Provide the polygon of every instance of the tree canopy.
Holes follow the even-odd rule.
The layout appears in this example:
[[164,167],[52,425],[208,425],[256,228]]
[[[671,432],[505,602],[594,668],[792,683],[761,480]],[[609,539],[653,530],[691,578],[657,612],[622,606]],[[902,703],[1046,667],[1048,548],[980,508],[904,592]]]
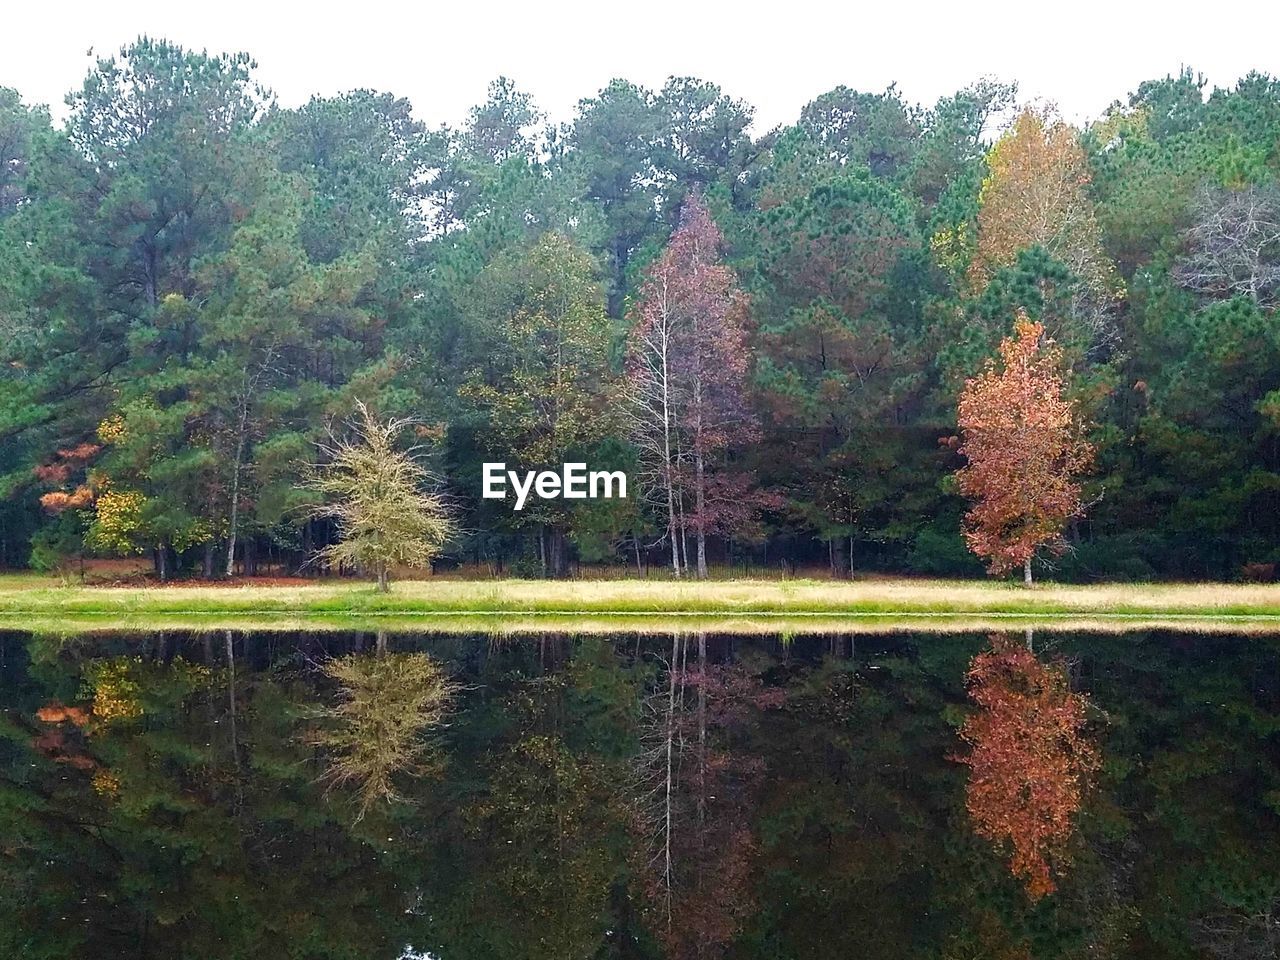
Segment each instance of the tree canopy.
[[[64,121],[0,89],[0,565],[51,567],[96,555],[149,557],[159,577],[298,571],[339,532],[310,507],[305,471],[329,425],[362,401],[385,417],[414,419],[459,521],[436,562],[563,576],[578,562],[683,569],[825,566],[835,575],[876,570],[960,575],[976,570],[962,534],[963,492],[951,478],[965,460],[938,439],[956,434],[960,393],[1026,315],[1061,346],[1065,396],[1088,424],[1095,454],[1083,494],[1095,507],[1070,523],[1055,575],[1069,578],[1234,577],[1280,562],[1280,342],[1272,329],[1280,300],[1280,82],[1259,73],[1212,91],[1193,71],[1145,82],[1092,123],[1072,126],[1043,103],[1018,103],[1015,87],[987,80],[922,106],[897,90],[820,92],[789,126],[758,131],[751,107],[707,79],[675,76],[655,90],[619,78],[581,100],[569,121],[552,125],[529,93],[502,77],[459,123],[429,129],[394,92],[356,90],[286,108],[259,81],[250,55],[201,53],[145,37],[95,64],[68,99]],[[480,497],[482,462],[542,469],[568,458],[653,479],[652,437],[633,422],[638,346],[653,328],[655,279],[667,275],[689,293],[673,368],[680,395],[667,496],[613,503],[546,501],[523,517]],[[690,255],[691,230],[707,239]]]

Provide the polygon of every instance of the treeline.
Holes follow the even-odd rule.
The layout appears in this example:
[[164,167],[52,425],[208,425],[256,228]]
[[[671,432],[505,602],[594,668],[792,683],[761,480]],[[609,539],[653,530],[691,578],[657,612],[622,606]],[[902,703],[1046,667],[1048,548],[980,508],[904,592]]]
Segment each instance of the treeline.
[[[0,564],[50,568],[85,555],[151,555],[160,575],[253,573],[269,561],[294,570],[334,537],[305,478],[324,441],[362,401],[381,417],[408,417],[461,529],[445,558],[501,571],[565,573],[576,563],[697,571],[718,563],[964,575],[982,570],[962,541],[955,412],[958,393],[1024,315],[1054,338],[1069,366],[1071,399],[1088,421],[1096,454],[1056,577],[1079,579],[1267,575],[1280,552],[1280,82],[1255,74],[1213,92],[1191,71],[1145,84],[1083,130],[1062,122],[1048,105],[1019,105],[1014,87],[983,81],[927,107],[839,87],[808,103],[795,125],[753,136],[751,108],[704,81],[675,77],[656,92],[619,80],[579,104],[572,122],[550,126],[527,95],[500,79],[460,127],[424,128],[404,99],[363,90],[285,110],[257,82],[248,56],[210,56],[144,38],[92,69],[60,125],[7,89],[0,100]],[[545,501],[521,511],[480,497],[482,461],[524,470],[577,461],[630,473],[644,495],[623,501]]]

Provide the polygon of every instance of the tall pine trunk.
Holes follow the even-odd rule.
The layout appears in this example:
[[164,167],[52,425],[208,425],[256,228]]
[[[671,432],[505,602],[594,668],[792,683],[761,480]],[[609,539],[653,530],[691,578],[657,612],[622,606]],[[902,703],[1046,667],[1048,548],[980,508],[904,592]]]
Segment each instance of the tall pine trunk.
[[237,438],[234,456],[230,510],[227,561],[225,573],[228,578],[233,577],[235,554],[238,532],[238,513],[240,480],[246,440],[249,400],[249,383],[247,365],[243,374],[239,413],[237,424]]

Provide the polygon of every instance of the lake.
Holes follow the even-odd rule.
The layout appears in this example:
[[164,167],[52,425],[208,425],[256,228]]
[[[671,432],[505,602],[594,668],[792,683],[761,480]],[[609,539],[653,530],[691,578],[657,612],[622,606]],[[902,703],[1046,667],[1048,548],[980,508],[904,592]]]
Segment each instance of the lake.
[[0,633],[0,956],[20,958],[555,958],[997,958],[1274,958],[1280,948],[1280,636],[1159,630],[1101,633],[1017,630],[1006,632],[891,632],[780,636],[689,632],[615,636],[311,632]]

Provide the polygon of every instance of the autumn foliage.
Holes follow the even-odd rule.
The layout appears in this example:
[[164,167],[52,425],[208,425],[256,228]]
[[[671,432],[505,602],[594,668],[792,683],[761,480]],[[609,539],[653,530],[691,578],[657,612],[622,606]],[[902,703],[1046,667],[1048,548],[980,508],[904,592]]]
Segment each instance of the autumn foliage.
[[977,249],[969,269],[969,279],[976,290],[981,291],[999,268],[1012,264],[1020,251],[1039,245],[1070,268],[1095,303],[1104,302],[1116,293],[1115,270],[1102,249],[1100,228],[1087,189],[1090,181],[1089,162],[1074,129],[1054,116],[1050,110],[1026,108],[989,152],[986,159],[988,173],[980,186]]
[[[724,238],[703,199],[695,193],[684,202],[678,227],[646,276],[635,311],[626,364],[631,438],[638,451],[640,486],[665,515],[666,535],[676,576],[694,569],[699,577],[707,577],[706,542],[710,535],[741,535],[751,528],[759,508],[768,502],[727,454],[757,442],[761,431],[747,398],[750,366],[748,302],[732,269],[723,263]],[[693,534],[696,557],[689,556],[689,534]]]
[[965,517],[964,535],[971,551],[987,560],[991,574],[1000,574],[1023,565],[1030,583],[1030,561],[1042,546],[1059,552],[1066,546],[1061,533],[1066,522],[1082,513],[1081,489],[1075,479],[1091,465],[1093,453],[1070,400],[1064,396],[1061,353],[1052,340],[1045,339],[1042,326],[1021,316],[1015,324],[1015,335],[1000,343],[1000,365],[990,360],[982,374],[966,382],[959,401],[958,420],[962,435],[959,451],[969,462],[956,474],[961,492],[975,502]]
[[[67,485],[74,474],[87,472],[87,465],[102,449],[98,444],[82,443],[70,448],[58,449],[56,457],[51,462],[34,467],[33,473],[36,480],[44,484],[59,487]],[[93,504],[95,493],[93,478],[86,475],[86,479],[69,492],[63,488],[47,492],[40,497],[40,503],[49,513],[57,514],[67,510],[85,509]]]
[[1064,669],[1040,663],[1029,649],[1009,637],[993,636],[990,649],[975,656],[968,673],[969,694],[979,710],[966,720],[959,734],[971,751],[960,760],[970,767],[966,803],[976,834],[1010,850],[1009,870],[1024,883],[1029,897],[1037,899],[1056,890],[1053,874],[1068,863],[1067,846],[1089,777],[1100,764],[1097,749],[1084,737],[1087,699],[1070,691]]

